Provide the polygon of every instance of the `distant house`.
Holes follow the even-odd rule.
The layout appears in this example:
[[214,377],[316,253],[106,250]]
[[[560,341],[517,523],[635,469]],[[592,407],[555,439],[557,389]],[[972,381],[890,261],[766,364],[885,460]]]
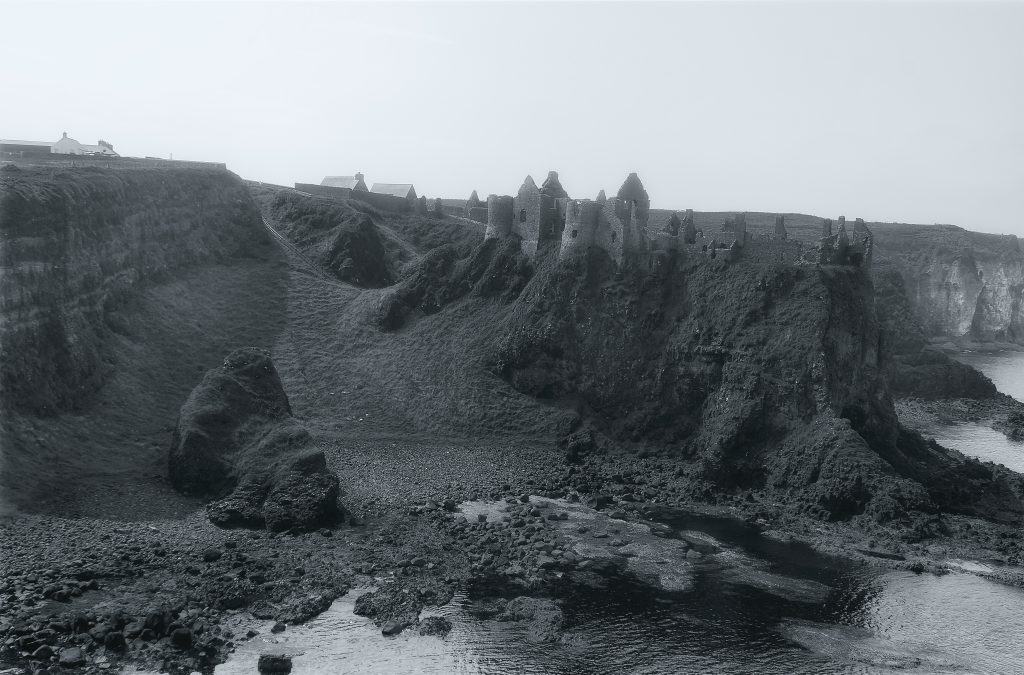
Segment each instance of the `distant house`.
[[83,144],[70,137],[64,132],[62,138],[52,145],[51,152],[57,154],[82,155],[96,155],[118,157],[119,155],[108,142],[101,140],[95,145],[91,145]]
[[94,145],[83,144],[70,137],[64,132],[62,138],[55,142],[26,141],[16,140],[0,140],[0,155],[25,156],[57,154],[120,157],[109,142],[100,140]]
[[353,176],[327,176],[321,181],[321,186],[344,188],[352,190],[367,192],[368,189],[364,181],[364,175],[361,173],[357,173]]
[[9,140],[5,139],[0,141],[0,156],[19,156],[17,157],[44,155],[49,155],[53,144],[49,142],[14,140]]
[[402,184],[374,183],[370,191],[377,194],[381,194],[404,198],[410,201],[414,201],[418,198],[416,192],[412,184]]

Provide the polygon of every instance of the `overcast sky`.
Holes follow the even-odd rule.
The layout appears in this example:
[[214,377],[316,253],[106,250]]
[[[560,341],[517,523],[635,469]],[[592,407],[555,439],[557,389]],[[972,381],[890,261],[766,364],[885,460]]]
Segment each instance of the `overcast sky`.
[[110,141],[121,154],[221,161],[244,177],[288,184],[362,170],[370,182],[413,182],[421,195],[455,197],[514,192],[528,173],[539,180],[554,168],[573,197],[593,197],[601,187],[614,192],[629,171],[639,171],[656,207],[791,212],[889,221],[954,223],[971,229],[1024,234],[1024,3],[621,3],[509,4],[195,3],[0,3],[0,7],[0,138],[55,140],[64,131],[83,142]]

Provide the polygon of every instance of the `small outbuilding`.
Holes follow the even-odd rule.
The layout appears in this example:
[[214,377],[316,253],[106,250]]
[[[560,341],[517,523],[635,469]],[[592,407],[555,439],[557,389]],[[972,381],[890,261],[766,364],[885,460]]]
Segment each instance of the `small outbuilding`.
[[321,183],[321,186],[335,187],[366,192],[369,192],[364,180],[364,175],[358,172],[351,176],[325,176]]
[[394,196],[414,201],[418,198],[413,185],[409,184],[374,183],[370,191],[373,193]]
[[12,156],[19,157],[45,155],[51,154],[51,148],[53,144],[49,142],[17,140],[2,139],[0,142],[0,156]]

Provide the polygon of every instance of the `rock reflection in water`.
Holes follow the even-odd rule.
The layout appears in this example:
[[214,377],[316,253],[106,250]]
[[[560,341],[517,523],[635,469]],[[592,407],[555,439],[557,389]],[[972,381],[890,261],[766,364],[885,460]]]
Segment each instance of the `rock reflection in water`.
[[[1017,638],[1024,632],[1024,591],[966,574],[931,575],[880,571],[820,555],[806,547],[765,537],[746,525],[728,520],[686,515],[673,523],[677,539],[706,547],[707,555],[688,569],[693,581],[684,592],[671,593],[624,578],[612,579],[604,589],[569,587],[560,598],[566,619],[566,632],[556,644],[529,644],[522,625],[476,618],[471,612],[472,600],[460,594],[449,605],[423,614],[444,614],[454,626],[445,638],[420,636],[414,627],[395,637],[383,637],[372,621],[352,614],[354,600],[364,589],[350,592],[321,617],[273,636],[269,622],[254,622],[261,635],[241,646],[227,663],[217,668],[218,675],[253,672],[260,653],[279,652],[294,654],[294,673],[352,672],[367,673],[681,673],[1024,672],[1024,648]],[[501,515],[495,507],[476,504],[466,509],[471,514]],[[581,510],[574,510],[574,518],[590,517]]]

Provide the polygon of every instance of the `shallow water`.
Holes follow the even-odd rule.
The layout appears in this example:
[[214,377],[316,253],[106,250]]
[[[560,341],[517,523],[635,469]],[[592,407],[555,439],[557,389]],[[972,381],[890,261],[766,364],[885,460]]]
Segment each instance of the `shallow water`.
[[955,354],[954,358],[980,371],[992,380],[1000,392],[1010,395],[1019,401],[1024,401],[1024,351],[1011,351],[1005,350],[993,353],[973,352],[963,352]]
[[1001,464],[1015,471],[1024,473],[1024,442],[1010,440],[1006,435],[983,424],[970,422],[953,425],[937,425],[919,429],[924,436],[935,439],[941,445],[958,450],[966,455]]
[[[968,422],[954,425],[937,424],[917,430],[927,437],[933,438],[942,445],[958,450],[966,455],[1001,464],[1015,471],[1024,473],[1024,442],[1012,441],[1003,434],[984,424]],[[1001,351],[993,353],[965,352],[956,354],[955,358],[977,369],[990,378],[999,391],[1024,402],[1024,351]]]
[[528,644],[521,625],[475,619],[466,611],[467,597],[460,594],[447,606],[428,612],[447,616],[455,626],[446,638],[420,636],[412,628],[395,637],[383,637],[370,620],[352,614],[353,602],[361,591],[350,592],[319,618],[275,636],[269,632],[271,622],[253,622],[261,634],[240,647],[230,660],[215,670],[220,675],[253,672],[260,653],[293,653],[295,673],[687,673],[1018,672],[1024,672],[1024,646],[1017,637],[1024,633],[1024,591],[966,574],[952,573],[942,577],[883,571],[823,556],[802,545],[777,542],[733,521],[691,516],[671,522],[677,533],[703,540],[710,551],[695,567],[695,584],[683,593],[656,592],[620,580],[601,590],[574,588],[562,600],[569,629],[559,644]]

